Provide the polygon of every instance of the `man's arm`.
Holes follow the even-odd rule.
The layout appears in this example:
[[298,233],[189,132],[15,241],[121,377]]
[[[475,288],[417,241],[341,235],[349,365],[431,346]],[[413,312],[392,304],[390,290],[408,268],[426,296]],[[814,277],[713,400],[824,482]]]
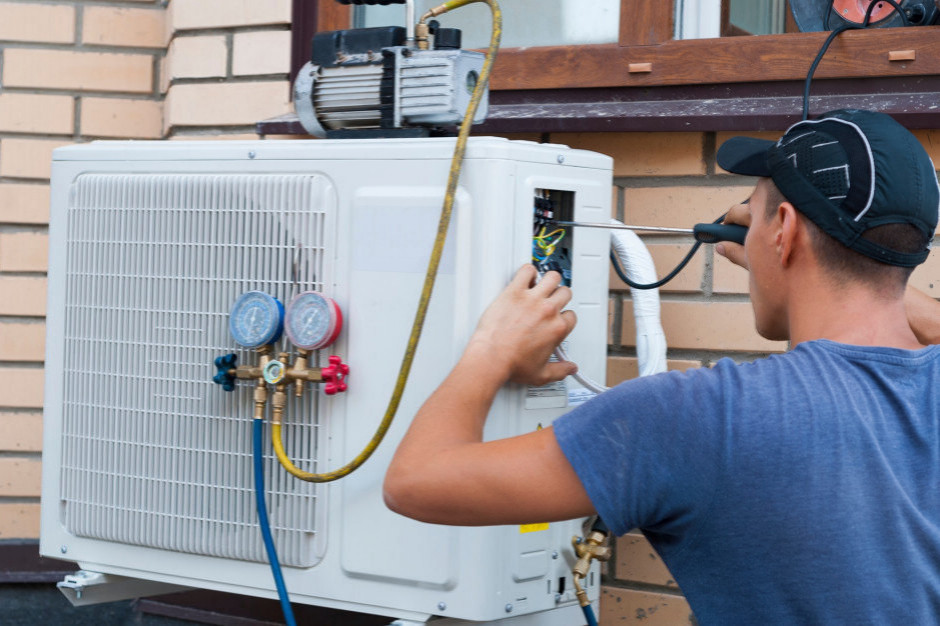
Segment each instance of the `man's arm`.
[[908,285],[905,295],[905,306],[909,323],[914,333],[920,342],[927,345],[932,344],[940,344],[940,303],[924,293]]
[[459,363],[419,411],[398,448],[383,483],[386,505],[400,514],[426,522],[459,525],[523,523],[568,519],[593,514],[593,507],[581,483],[560,448],[550,428],[507,439],[482,442],[485,419],[498,390],[508,382],[539,385],[562,379],[577,368],[570,362],[548,362],[552,352],[576,324],[574,312],[562,310],[571,298],[570,290],[560,286],[560,275],[551,271],[533,286],[537,273],[530,264],[518,270],[511,283],[483,315]]

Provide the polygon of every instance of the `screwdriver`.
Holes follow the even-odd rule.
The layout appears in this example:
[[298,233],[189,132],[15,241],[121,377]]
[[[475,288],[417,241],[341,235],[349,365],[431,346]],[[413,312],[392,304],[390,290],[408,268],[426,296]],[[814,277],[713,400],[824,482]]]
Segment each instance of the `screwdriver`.
[[703,223],[696,224],[693,229],[689,229],[662,227],[653,227],[593,222],[553,221],[554,225],[563,226],[614,229],[621,229],[645,232],[653,232],[694,235],[696,241],[712,244],[727,241],[743,244],[748,229],[744,226],[733,224],[725,224]]

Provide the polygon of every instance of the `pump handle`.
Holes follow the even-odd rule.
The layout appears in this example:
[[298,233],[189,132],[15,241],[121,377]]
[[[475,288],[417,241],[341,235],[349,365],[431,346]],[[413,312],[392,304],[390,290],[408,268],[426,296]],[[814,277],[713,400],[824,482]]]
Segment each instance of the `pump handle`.
[[378,5],[401,4],[405,4],[407,0],[337,0],[339,3],[347,5],[353,4],[354,5]]

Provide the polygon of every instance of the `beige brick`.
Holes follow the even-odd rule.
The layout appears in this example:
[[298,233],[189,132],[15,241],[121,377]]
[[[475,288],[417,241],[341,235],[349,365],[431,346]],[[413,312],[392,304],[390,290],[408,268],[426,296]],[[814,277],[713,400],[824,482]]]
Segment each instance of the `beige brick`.
[[43,369],[4,368],[0,374],[0,402],[3,406],[13,408],[42,408],[44,384]]
[[0,222],[5,223],[30,224],[47,224],[49,219],[50,194],[49,185],[31,184],[0,184]]
[[291,0],[173,0],[169,8],[171,19],[171,28],[178,30],[278,24],[289,24],[291,20]]
[[69,96],[0,93],[0,131],[10,132],[56,134],[72,134],[74,125],[74,99]]
[[703,135],[699,133],[569,133],[551,134],[551,142],[565,144],[575,148],[586,149],[609,155],[614,158],[614,176],[656,176],[701,175],[706,173],[705,161],[703,155]]
[[601,593],[599,623],[605,626],[631,624],[646,626],[691,626],[697,623],[685,598],[679,595],[617,588],[604,586]]
[[233,36],[233,75],[257,75],[285,73],[290,72],[290,59],[291,37],[290,31],[267,31],[238,33]]
[[287,81],[241,83],[173,85],[169,90],[166,102],[166,125],[170,127],[181,126],[202,126],[251,125],[261,120],[283,114],[292,109],[289,100],[289,87]]
[[672,575],[652,546],[639,532],[632,532],[617,539],[616,550],[615,576],[617,579],[669,587],[679,589]]
[[[626,380],[631,380],[639,376],[639,368],[638,359],[634,357],[608,357],[607,362],[607,370],[606,385],[612,387]],[[700,361],[688,360],[673,360],[667,360],[667,369],[670,371],[676,370],[681,371],[701,367],[702,363]]]
[[[44,361],[45,341],[45,325],[41,323],[2,323],[0,327],[0,360],[4,361],[25,362],[40,362]],[[0,398],[0,406],[4,402]]]
[[934,298],[940,298],[940,249],[934,248],[928,257],[926,262],[914,270],[909,283]]
[[914,130],[913,133],[922,144],[935,165],[940,164],[940,130]]
[[13,87],[146,93],[152,91],[153,73],[153,56],[148,54],[84,52],[63,50],[19,49],[7,48],[4,53],[3,83],[5,87]]
[[145,9],[99,6],[87,6],[84,10],[83,21],[82,42],[86,44],[120,46],[164,48],[166,35],[165,12],[162,8]]
[[[676,267],[691,249],[692,244],[665,244],[655,243],[655,238],[646,237],[644,241],[653,260],[656,271],[657,280],[661,279]],[[665,285],[659,288],[660,292],[696,292],[701,291],[705,258],[704,251],[700,249],[681,272],[672,280]],[[610,274],[610,290],[626,290],[630,288],[619,277],[611,265]]]
[[732,206],[748,198],[753,190],[753,186],[723,186],[717,187],[691,186],[689,187],[646,187],[625,189],[625,222],[636,225],[684,228],[691,228],[697,223],[714,221]]
[[5,413],[0,415],[0,450],[4,451],[25,452],[37,452],[42,450],[42,415],[25,413]]
[[[46,309],[46,278],[6,276],[0,276],[0,315],[21,316],[44,316]],[[4,404],[0,400],[0,405]]]
[[[746,136],[761,139],[775,141],[781,137],[785,129],[778,131],[754,132],[743,133],[727,132],[720,132],[716,134],[716,148],[720,147],[724,142],[733,137],[740,136]],[[726,175],[730,173],[718,166],[716,162],[715,167],[716,173]]]
[[82,136],[149,139],[162,137],[163,107],[162,102],[151,100],[137,100],[110,98],[90,98],[82,98],[80,128]]
[[225,36],[207,36],[181,37],[174,38],[169,47],[166,59],[166,71],[168,80],[180,78],[195,78],[224,77],[226,73],[227,56],[228,50]]
[[[769,341],[759,336],[755,329],[753,310],[749,302],[663,302],[661,306],[663,326],[669,348],[703,350],[769,352],[786,350],[786,342]],[[635,329],[633,316],[624,314],[621,339],[624,345],[635,346]]]
[[732,293],[739,294],[745,294],[749,293],[749,274],[747,270],[733,263],[724,257],[715,253],[713,264],[713,292],[716,293],[728,294]]
[[74,142],[40,139],[21,139],[5,138],[0,141],[0,176],[23,178],[47,179],[50,177],[52,153],[55,148],[71,144]]
[[36,3],[19,3],[1,2],[0,7],[0,40],[45,43],[73,43],[75,39],[75,11],[72,6],[62,5],[51,5]]
[[39,538],[40,504],[36,503],[0,503],[0,539],[26,539]]
[[34,271],[41,272],[47,270],[48,260],[48,236],[44,233],[20,232],[18,233],[0,233],[0,271],[7,272],[30,272]]
[[12,458],[0,458],[0,496],[29,497],[39,496],[41,492],[41,463],[38,459]]

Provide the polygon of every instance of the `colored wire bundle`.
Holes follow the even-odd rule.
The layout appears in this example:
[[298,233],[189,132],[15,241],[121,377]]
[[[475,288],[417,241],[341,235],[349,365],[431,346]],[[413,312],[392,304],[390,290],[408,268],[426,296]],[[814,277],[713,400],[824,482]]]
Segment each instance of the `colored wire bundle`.
[[532,260],[535,262],[541,262],[553,255],[557,246],[564,238],[566,234],[565,230],[560,228],[547,234],[545,232],[545,227],[542,227],[539,233],[533,237],[533,249]]

